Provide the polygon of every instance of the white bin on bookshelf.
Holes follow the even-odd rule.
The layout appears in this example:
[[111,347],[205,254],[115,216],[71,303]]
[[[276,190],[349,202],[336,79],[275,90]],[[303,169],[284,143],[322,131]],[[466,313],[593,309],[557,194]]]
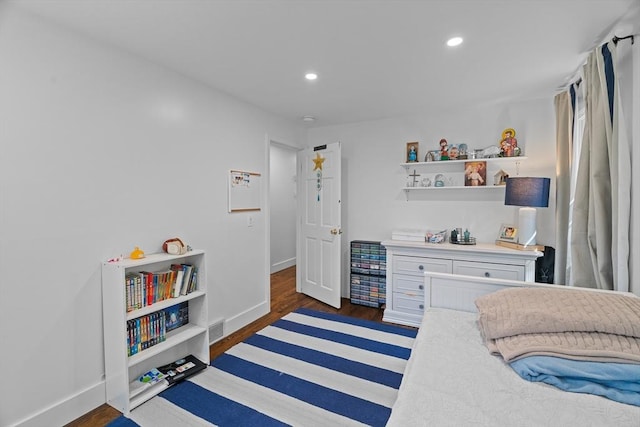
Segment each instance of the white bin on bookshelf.
[[[203,250],[192,250],[183,255],[151,254],[140,260],[127,259],[117,262],[103,262],[102,269],[103,317],[104,339],[106,396],[107,403],[125,414],[167,388],[167,384],[163,381],[147,388],[142,391],[136,390],[132,393],[132,385],[144,374],[154,368],[171,363],[189,354],[193,355],[204,363],[209,364],[209,350],[205,255]],[[125,276],[129,273],[135,273],[143,271],[156,272],[168,270],[172,264],[190,264],[197,267],[197,289],[190,293],[176,298],[171,298],[128,312],[126,304]],[[159,343],[130,356],[127,347],[127,322],[170,307],[188,301],[189,313],[188,323],[167,333],[165,341]]]

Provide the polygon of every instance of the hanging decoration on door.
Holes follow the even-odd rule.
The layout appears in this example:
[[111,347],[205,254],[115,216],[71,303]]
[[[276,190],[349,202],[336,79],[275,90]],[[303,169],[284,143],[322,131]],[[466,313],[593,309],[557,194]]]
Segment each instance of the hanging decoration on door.
[[325,158],[321,157],[320,153],[316,153],[316,158],[312,159],[314,163],[314,169],[312,170],[316,171],[317,185],[317,201],[320,201],[320,194],[322,187],[322,173],[323,163],[325,160]]

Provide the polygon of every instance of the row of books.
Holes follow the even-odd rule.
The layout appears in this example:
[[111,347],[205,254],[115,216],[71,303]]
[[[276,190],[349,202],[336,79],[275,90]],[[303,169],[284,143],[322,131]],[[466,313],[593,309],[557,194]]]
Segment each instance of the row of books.
[[188,355],[169,364],[152,369],[144,374],[130,385],[130,396],[131,398],[159,384],[164,387],[173,385],[207,368],[207,365],[192,355]]
[[160,301],[185,295],[197,289],[197,278],[198,268],[190,264],[172,264],[169,270],[157,272],[148,272],[144,271],[128,273],[125,277],[125,283],[126,309],[128,312],[148,306]]
[[186,301],[144,316],[127,321],[127,342],[128,356],[134,355],[148,348],[165,341],[167,333],[188,323],[188,318],[189,312],[188,305],[188,301]]

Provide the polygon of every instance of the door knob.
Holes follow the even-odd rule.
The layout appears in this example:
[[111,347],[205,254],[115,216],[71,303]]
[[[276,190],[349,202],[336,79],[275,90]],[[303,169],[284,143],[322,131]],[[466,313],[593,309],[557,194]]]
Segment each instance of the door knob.
[[332,228],[330,232],[333,236],[334,235],[342,234],[342,230],[337,228],[333,228],[333,230]]

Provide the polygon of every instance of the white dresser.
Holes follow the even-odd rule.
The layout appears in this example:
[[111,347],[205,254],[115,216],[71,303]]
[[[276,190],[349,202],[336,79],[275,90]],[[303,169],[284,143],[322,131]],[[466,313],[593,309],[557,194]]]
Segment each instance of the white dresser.
[[386,306],[383,317],[384,321],[413,326],[420,326],[425,305],[424,284],[424,272],[426,271],[526,281],[533,282],[535,277],[535,260],[543,253],[538,251],[522,251],[503,247],[492,244],[460,245],[445,243],[436,244],[410,241],[389,240],[381,242],[387,252],[387,287]]

